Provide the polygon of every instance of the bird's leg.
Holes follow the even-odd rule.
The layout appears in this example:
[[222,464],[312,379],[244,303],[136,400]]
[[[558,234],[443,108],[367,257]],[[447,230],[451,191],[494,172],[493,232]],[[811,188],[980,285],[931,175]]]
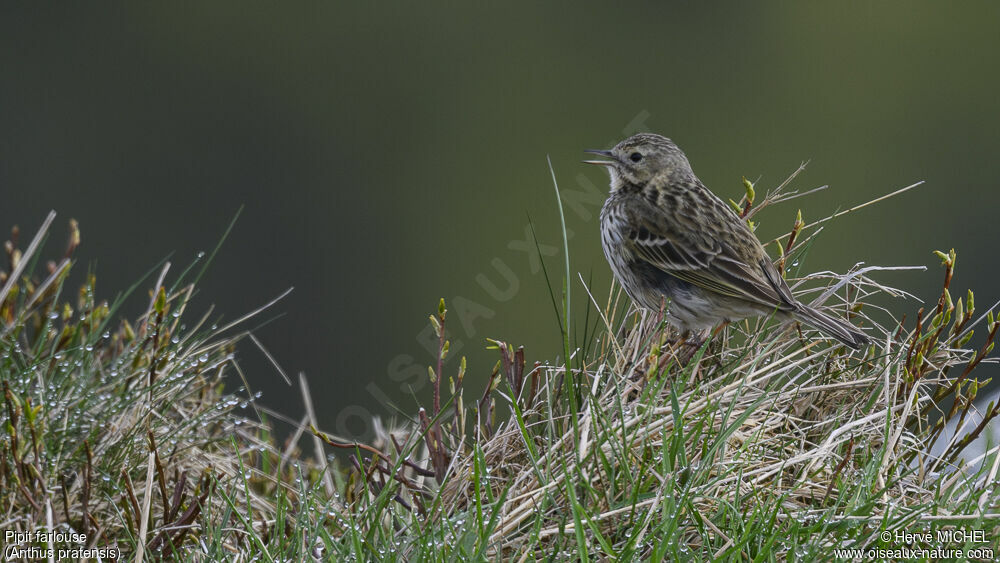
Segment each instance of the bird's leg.
[[707,337],[704,335],[690,330],[685,332],[681,339],[678,342],[675,348],[678,362],[682,366],[686,366],[691,360],[696,352],[704,342]]
[[697,352],[705,343],[714,338],[727,326],[728,322],[724,322],[713,330],[709,328],[699,332],[689,331],[685,332],[683,336],[675,346],[676,356],[681,366],[686,366],[691,360]]
[[714,328],[707,328],[695,334],[693,338],[690,339],[689,345],[696,350],[706,343],[707,341],[715,339],[728,325],[730,321],[724,321]]
[[[669,338],[663,339],[661,347],[661,353],[658,362],[658,369],[663,370],[671,360],[681,367],[685,366],[693,355],[693,351],[689,352],[692,342],[698,342],[698,338],[692,331],[688,330],[681,333],[675,338]],[[692,350],[697,350],[699,343]],[[701,343],[705,340],[701,338]]]
[[682,362],[682,355],[680,352],[684,342],[683,338],[673,340],[669,340],[663,344],[658,360],[657,369],[662,372],[668,365],[671,361],[680,366],[683,366],[685,362]]
[[727,320],[725,321],[715,328],[711,335],[713,339],[729,325],[730,321]]
[[795,321],[795,326],[799,339],[801,345],[804,346],[808,343],[807,342],[802,331],[801,323]]

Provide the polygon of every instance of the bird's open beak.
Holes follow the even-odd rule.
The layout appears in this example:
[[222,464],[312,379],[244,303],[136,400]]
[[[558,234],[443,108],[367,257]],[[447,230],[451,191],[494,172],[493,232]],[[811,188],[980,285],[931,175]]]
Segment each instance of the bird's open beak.
[[602,150],[589,149],[582,151],[586,153],[594,154],[610,158],[613,160],[582,160],[583,163],[598,165],[609,166],[614,165],[616,162],[612,152],[608,150]]

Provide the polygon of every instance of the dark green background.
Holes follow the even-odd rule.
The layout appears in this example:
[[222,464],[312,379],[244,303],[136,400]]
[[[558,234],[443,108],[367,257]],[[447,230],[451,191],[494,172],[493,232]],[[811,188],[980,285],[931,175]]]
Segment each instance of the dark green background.
[[[879,277],[933,300],[942,275],[930,250],[957,247],[961,255],[955,289],[977,288],[981,310],[998,299],[996,251],[1000,135],[998,6],[992,2],[947,3],[734,3],[709,6],[605,3],[483,6],[304,3],[121,4],[5,5],[0,12],[0,224],[34,231],[50,208],[60,213],[55,234],[61,241],[68,217],[78,218],[82,227],[81,267],[96,265],[101,293],[108,299],[171,251],[177,268],[213,245],[240,204],[246,209],[198,295],[200,311],[213,303],[231,319],[295,285],[295,292],[274,311],[285,315],[257,333],[289,373],[307,372],[324,427],[363,435],[366,413],[391,414],[383,395],[411,410],[410,387],[426,398],[424,365],[432,359],[417,341],[439,297],[494,314],[454,328],[477,388],[496,358],[482,348],[486,336],[527,344],[529,360],[555,358],[558,348],[557,326],[544,282],[519,249],[530,214],[543,245],[559,246],[557,209],[545,157],[549,155],[564,190],[580,191],[579,174],[605,192],[606,176],[579,163],[582,148],[607,147],[635,120],[678,141],[707,185],[726,198],[740,195],[742,174],[773,188],[803,160],[812,160],[798,188],[830,184],[832,189],[764,213],[760,233],[772,236],[787,229],[800,205],[808,221],[923,179],[927,185],[885,204],[846,217],[829,226],[811,253],[805,269],[844,271],[857,261],[883,265],[928,265],[930,270]],[[589,220],[568,209],[573,269],[591,275],[598,298],[605,297],[611,275],[601,255],[593,204]],[[299,418],[299,392],[283,385],[260,353],[248,345],[241,350],[242,365],[268,405]],[[476,279],[481,274],[503,287],[497,259],[515,275],[520,285],[505,302],[490,295]],[[917,304],[897,302],[895,313],[914,312]]]

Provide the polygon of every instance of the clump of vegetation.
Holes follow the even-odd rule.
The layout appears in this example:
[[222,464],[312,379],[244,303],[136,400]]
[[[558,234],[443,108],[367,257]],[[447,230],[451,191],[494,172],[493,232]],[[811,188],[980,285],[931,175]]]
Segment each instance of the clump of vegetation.
[[[798,215],[789,233],[778,239],[779,263],[799,297],[864,326],[875,343],[860,353],[765,318],[730,324],[694,350],[672,335],[660,314],[638,314],[617,289],[599,303],[585,283],[571,283],[568,256],[563,271],[563,361],[528,363],[524,348],[490,340],[500,357],[483,390],[469,388],[464,358],[455,371],[446,370],[448,312],[443,300],[430,320],[438,336],[439,360],[428,369],[434,392],[429,406],[367,445],[317,429],[309,399],[295,435],[284,445],[277,444],[246,383],[230,395],[222,389],[240,380],[233,347],[250,333],[240,327],[258,311],[225,325],[210,312],[189,321],[193,289],[211,258],[201,259],[172,280],[166,264],[110,304],[97,300],[93,274],[78,294],[67,298],[63,290],[79,235],[74,225],[64,257],[43,267],[39,256],[52,216],[22,253],[15,233],[7,247],[8,268],[0,277],[0,371],[5,395],[0,414],[0,504],[6,528],[22,531],[73,531],[87,535],[85,548],[119,548],[124,556],[155,559],[366,560],[564,559],[859,558],[869,549],[901,547],[885,531],[981,530],[989,543],[1000,537],[1000,494],[995,486],[1000,460],[995,447],[976,459],[963,459],[963,451],[1000,411],[991,403],[970,430],[949,436],[943,428],[977,417],[978,367],[988,361],[1000,324],[993,311],[977,312],[973,293],[952,299],[956,253],[939,253],[945,274],[941,295],[934,307],[897,320],[878,304],[906,294],[876,282],[873,266],[796,278],[798,265],[823,222],[807,224]],[[749,221],[760,208],[804,194],[787,191],[787,181],[755,204],[755,188],[747,181],[746,197],[733,205]],[[118,319],[122,302],[141,286],[151,286],[146,312],[131,322]],[[573,287],[588,303],[583,339],[573,343],[569,301]],[[312,426],[314,456],[297,446]],[[953,547],[988,547],[971,541]]]
[[[118,318],[117,312],[139,283],[110,303],[96,299],[96,277],[90,273],[78,294],[66,296],[65,284],[81,234],[72,221],[69,242],[61,259],[41,265],[41,248],[54,217],[52,213],[25,250],[19,249],[17,228],[6,245],[7,269],[0,276],[0,373],[4,394],[0,415],[0,509],[5,531],[18,532],[28,540],[4,547],[98,550],[72,556],[111,559],[120,554],[130,558],[191,557],[228,560],[235,553],[275,549],[265,541],[276,521],[273,515],[284,508],[269,485],[278,482],[289,488],[303,475],[275,450],[259,417],[254,421],[238,413],[254,399],[244,387],[226,394],[223,383],[233,387],[235,343],[248,334],[238,329],[251,315],[221,326],[210,310],[192,323],[186,315],[200,272],[190,267],[168,283],[169,263],[159,267],[146,312],[132,322]],[[84,539],[57,544],[35,541],[38,531],[85,534]],[[246,464],[256,459],[257,469]]]
[[[1000,499],[995,482],[1000,460],[995,447],[977,459],[963,460],[960,454],[1000,412],[991,402],[971,431],[948,436],[939,456],[928,453],[948,422],[976,416],[975,397],[985,383],[973,375],[992,350],[1000,322],[991,310],[978,315],[972,292],[954,302],[951,285],[957,254],[939,252],[945,272],[941,296],[932,311],[919,310],[910,325],[876,306],[879,298],[906,295],[870,277],[883,268],[857,267],[844,275],[818,274],[791,281],[797,293],[866,327],[876,344],[859,353],[761,318],[726,326],[698,350],[686,350],[658,315],[637,314],[618,290],[600,305],[583,284],[598,317],[593,347],[566,348],[570,361],[527,367],[523,350],[495,340],[500,357],[485,393],[468,406],[463,387],[465,363],[452,378],[438,366],[430,371],[436,395],[405,443],[398,440],[376,454],[356,446],[354,489],[345,510],[344,553],[363,560],[388,545],[399,558],[564,559],[747,559],[860,557],[875,548],[940,548],[941,544],[907,545],[882,533],[978,529],[990,543],[1000,537]],[[823,220],[806,226],[799,212],[788,235],[779,238],[779,266],[798,265]],[[754,207],[754,186],[746,181],[747,195],[733,206],[748,220],[757,209],[798,196],[783,184]],[[440,357],[447,355],[444,302],[431,320],[440,339]],[[442,406],[438,388],[447,378],[451,395]],[[944,548],[990,547],[971,541]],[[973,348],[973,328],[986,333]],[[509,418],[498,420],[496,410],[510,412]]]

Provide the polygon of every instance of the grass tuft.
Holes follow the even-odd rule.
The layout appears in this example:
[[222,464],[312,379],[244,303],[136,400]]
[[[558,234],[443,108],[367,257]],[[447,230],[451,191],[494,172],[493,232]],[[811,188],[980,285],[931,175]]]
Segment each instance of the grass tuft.
[[[859,266],[842,275],[826,272],[789,280],[800,297],[865,327],[876,343],[858,354],[799,327],[752,319],[723,328],[698,350],[685,348],[657,314],[636,312],[617,288],[601,307],[579,278],[604,327],[583,355],[583,342],[564,352],[568,360],[526,368],[523,349],[491,341],[501,355],[485,393],[470,411],[471,429],[461,417],[432,410],[422,416],[463,422],[436,425],[432,438],[427,424],[409,434],[410,441],[380,453],[385,461],[366,477],[359,474],[354,499],[344,507],[366,531],[374,527],[394,538],[394,554],[403,559],[748,559],[852,557],[836,549],[897,548],[898,542],[883,540],[882,532],[982,530],[991,543],[1000,533],[1000,499],[994,484],[1000,457],[993,447],[981,459],[962,460],[962,451],[1000,412],[993,404],[978,415],[981,421],[969,434],[949,437],[941,455],[929,455],[947,423],[977,414],[974,395],[985,382],[973,377],[996,337],[998,322],[951,300],[955,253],[943,254],[945,275],[938,305],[929,314],[919,310],[915,323],[895,318],[879,304],[907,293],[881,284],[872,275],[897,268]],[[797,267],[826,219],[806,225],[798,212],[789,234],[779,238],[781,267]],[[409,471],[400,462],[423,449],[434,459],[434,478],[417,483],[396,477]],[[788,182],[753,202],[753,190],[736,205],[747,218],[766,207],[801,195],[787,190]],[[976,324],[984,327],[979,349],[969,348],[969,335]],[[560,329],[565,337],[572,332],[564,313]],[[448,402],[464,404],[462,388]],[[510,416],[498,422],[495,410]]]
[[[874,279],[883,268],[859,265],[846,274],[799,275],[798,267],[826,219],[806,224],[798,213],[788,234],[777,239],[778,262],[798,297],[864,327],[875,343],[857,353],[795,326],[757,318],[723,327],[696,350],[678,340],[658,313],[637,313],[617,287],[602,300],[565,264],[559,325],[565,349],[559,361],[528,363],[525,350],[498,339],[488,343],[500,355],[483,390],[469,389],[464,358],[453,373],[446,369],[448,309],[443,301],[429,319],[438,337],[438,358],[428,370],[434,392],[431,405],[366,445],[319,430],[303,375],[304,416],[290,421],[298,430],[284,446],[272,438],[270,420],[284,417],[257,406],[246,382],[227,392],[241,376],[233,351],[244,337],[264,348],[242,325],[276,301],[233,322],[191,313],[194,263],[174,279],[166,262],[133,287],[150,286],[145,313],[128,322],[116,316],[129,291],[111,303],[97,300],[94,275],[72,296],[62,291],[80,238],[75,224],[61,259],[42,265],[41,252],[53,215],[22,252],[16,230],[6,248],[8,273],[0,273],[0,375],[5,396],[0,411],[0,507],[5,529],[27,532],[63,530],[86,534],[85,548],[116,549],[129,558],[195,560],[466,560],[801,559],[862,558],[869,549],[901,547],[883,532],[980,531],[986,543],[964,541],[943,547],[995,548],[1000,530],[999,447],[970,460],[963,453],[1000,412],[993,403],[981,412],[974,403],[1000,324],[993,310],[979,312],[972,291],[955,300],[951,283],[958,255],[939,252],[944,274],[939,300],[907,321],[884,308],[908,295]],[[788,191],[789,181],[766,194],[749,182],[737,207],[748,220],[764,207],[811,193]],[[577,282],[599,321],[594,331],[585,318],[582,343],[570,320],[570,286]],[[949,422],[972,430],[951,436],[944,430]],[[341,453],[331,462],[320,441]]]

